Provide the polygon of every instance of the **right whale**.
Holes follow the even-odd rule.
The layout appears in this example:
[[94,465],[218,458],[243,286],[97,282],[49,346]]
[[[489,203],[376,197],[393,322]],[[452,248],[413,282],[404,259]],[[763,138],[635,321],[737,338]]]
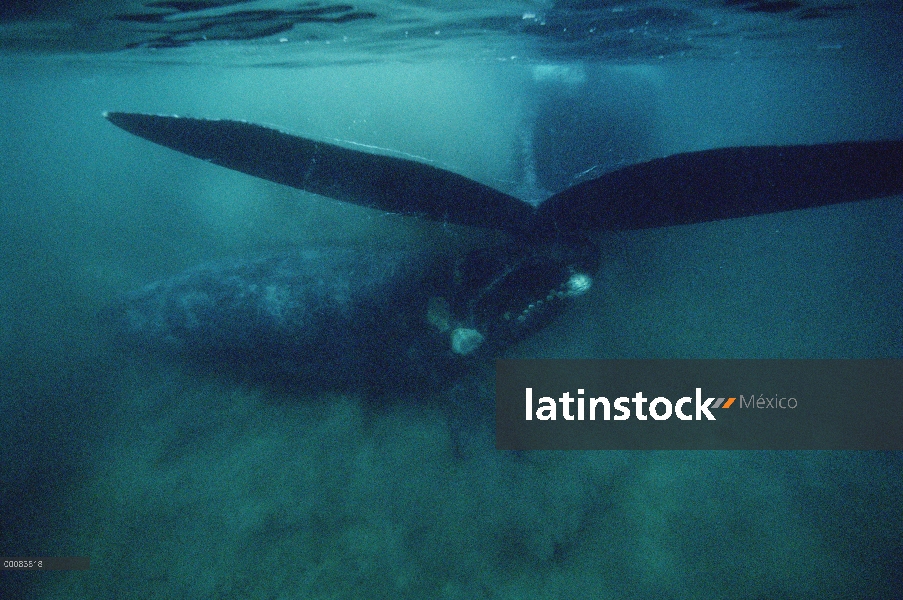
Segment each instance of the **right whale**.
[[380,390],[444,385],[549,323],[575,298],[586,292],[599,265],[599,253],[592,240],[594,232],[675,226],[850,202],[903,193],[903,141],[846,142],[812,145],[736,147],[678,154],[618,169],[555,194],[536,207],[475,181],[411,158],[303,138],[247,122],[127,113],[106,113],[106,119],[135,135],[227,168],[355,204],[433,220],[486,228],[507,233],[508,243],[456,254],[370,249],[304,248],[252,258],[204,264],[121,297],[106,315],[126,347],[149,349],[207,367],[228,369],[264,382],[296,382],[311,388],[370,389]]

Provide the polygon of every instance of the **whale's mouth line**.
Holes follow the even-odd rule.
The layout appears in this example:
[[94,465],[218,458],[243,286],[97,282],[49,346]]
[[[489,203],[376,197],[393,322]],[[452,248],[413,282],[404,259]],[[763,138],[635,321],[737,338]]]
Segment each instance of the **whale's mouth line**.
[[556,289],[552,289],[543,297],[507,311],[498,316],[494,323],[488,323],[481,326],[475,325],[472,314],[460,322],[452,323],[450,315],[445,315],[443,305],[448,303],[443,297],[430,298],[427,319],[440,333],[447,333],[452,353],[459,355],[469,355],[481,348],[493,329],[497,335],[501,329],[505,338],[516,338],[525,337],[535,329],[543,326],[547,320],[552,318],[563,308],[567,301],[587,293],[593,283],[588,274],[575,272],[565,283]]
[[518,323],[525,323],[539,314],[561,302],[581,296],[588,292],[592,285],[592,278],[586,273],[574,271],[565,283],[555,289],[550,289],[546,295],[531,302],[522,308],[519,314],[508,312],[503,313],[502,318],[506,321],[514,321]]
[[588,251],[588,245],[551,244],[522,250],[512,246],[495,247],[470,253],[455,268],[454,295],[449,298],[434,296],[429,299],[426,309],[426,319],[433,329],[443,335],[455,355],[470,355],[483,347],[495,352],[524,338],[546,325],[563,311],[572,300],[587,293],[592,285],[591,269],[595,267],[595,259],[586,260],[587,252],[595,254],[595,247]]

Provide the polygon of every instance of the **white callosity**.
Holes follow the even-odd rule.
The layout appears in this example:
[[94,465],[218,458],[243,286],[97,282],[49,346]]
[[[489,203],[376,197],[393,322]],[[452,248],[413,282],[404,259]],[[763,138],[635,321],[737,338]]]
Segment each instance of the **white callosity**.
[[590,276],[584,273],[578,273],[573,274],[565,284],[565,294],[570,297],[576,297],[584,294],[592,287],[592,280]]
[[451,346],[454,353],[461,355],[466,355],[471,353],[478,349],[482,344],[485,338],[480,332],[475,329],[462,327],[458,327],[451,333]]

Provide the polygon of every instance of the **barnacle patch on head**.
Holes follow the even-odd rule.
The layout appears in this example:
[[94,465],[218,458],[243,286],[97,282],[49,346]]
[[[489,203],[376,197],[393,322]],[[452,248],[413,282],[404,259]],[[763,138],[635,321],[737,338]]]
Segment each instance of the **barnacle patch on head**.
[[478,331],[472,328],[458,327],[451,333],[451,347],[453,352],[460,355],[466,355],[471,353],[478,349],[484,341],[484,336]]
[[566,295],[570,297],[575,297],[585,294],[592,287],[592,279],[588,274],[576,272],[569,278],[564,287],[566,291]]

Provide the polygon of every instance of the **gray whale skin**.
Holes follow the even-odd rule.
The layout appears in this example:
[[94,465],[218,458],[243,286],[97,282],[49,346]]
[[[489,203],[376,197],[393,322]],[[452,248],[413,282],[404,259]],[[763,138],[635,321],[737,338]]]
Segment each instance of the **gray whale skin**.
[[222,369],[257,381],[317,388],[388,390],[446,384],[473,366],[474,360],[483,360],[544,325],[586,288],[575,289],[575,281],[589,287],[573,256],[551,256],[496,247],[468,254],[463,259],[438,258],[410,251],[339,248],[298,249],[250,258],[207,263],[124,295],[104,313],[117,341],[124,348],[171,356],[206,369]]

